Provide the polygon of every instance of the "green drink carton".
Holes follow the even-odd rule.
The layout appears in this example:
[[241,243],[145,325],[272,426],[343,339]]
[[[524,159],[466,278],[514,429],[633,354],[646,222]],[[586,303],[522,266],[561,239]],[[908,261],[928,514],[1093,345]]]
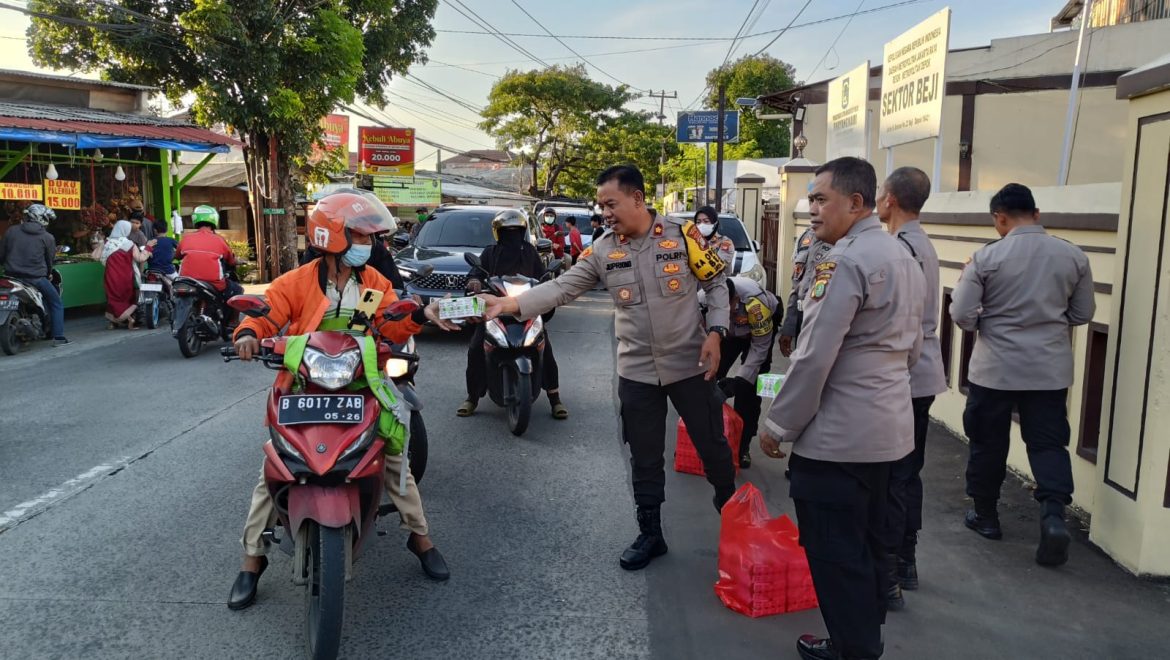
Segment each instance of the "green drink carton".
[[774,374],[769,373],[765,374],[759,374],[757,381],[757,395],[763,398],[775,398],[778,394],[785,380],[785,374]]

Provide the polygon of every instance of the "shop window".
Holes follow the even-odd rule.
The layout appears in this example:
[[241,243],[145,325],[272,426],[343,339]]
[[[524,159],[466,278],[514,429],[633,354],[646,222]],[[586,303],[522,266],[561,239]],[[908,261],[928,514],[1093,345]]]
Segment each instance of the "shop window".
[[1106,365],[1106,356],[1108,341],[1108,325],[1094,323],[1089,326],[1086,351],[1079,439],[1077,445],[1077,455],[1096,464],[1099,440]]
[[937,332],[940,343],[942,362],[946,382],[949,388],[951,382],[955,325],[950,315],[949,308],[952,301],[952,289],[946,287],[943,294],[941,310],[941,317]]

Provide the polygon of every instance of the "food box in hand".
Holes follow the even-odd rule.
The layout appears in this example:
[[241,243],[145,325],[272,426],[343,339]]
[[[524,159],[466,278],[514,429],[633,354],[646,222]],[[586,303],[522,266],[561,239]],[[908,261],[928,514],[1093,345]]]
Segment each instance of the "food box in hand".
[[[702,462],[689,436],[684,421],[680,418],[677,425],[677,436],[674,469],[678,472],[704,476],[705,472]],[[725,403],[722,408],[724,434],[731,449],[732,460],[738,474],[739,466],[739,451],[743,429],[743,420],[734,410],[731,406]]]
[[485,309],[485,304],[482,299],[474,296],[455,298],[439,298],[439,317],[444,320],[483,316]]
[[769,373],[765,374],[759,374],[757,380],[757,396],[764,398],[775,398],[778,394],[785,380],[785,374],[774,374]]

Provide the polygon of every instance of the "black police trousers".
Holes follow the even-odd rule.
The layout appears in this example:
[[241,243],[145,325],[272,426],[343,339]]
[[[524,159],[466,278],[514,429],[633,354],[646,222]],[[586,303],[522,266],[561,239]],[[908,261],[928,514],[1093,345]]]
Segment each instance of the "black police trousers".
[[975,500],[977,508],[993,507],[998,500],[1006,472],[1013,408],[1018,410],[1021,430],[1033,476],[1037,484],[1034,496],[1039,503],[1054,500],[1063,505],[1071,504],[1074,485],[1068,448],[1070,433],[1066,405],[1067,389],[1040,391],[1012,391],[991,389],[971,383],[963,418],[965,432],[969,439],[970,454],[966,472],[967,494]]
[[[734,399],[733,408],[742,419],[744,424],[739,449],[740,456],[748,454],[751,440],[757,433],[762,400],[756,393],[756,384],[747,382],[742,379],[735,379],[733,395]],[[725,378],[737,359],[747,355],[751,348],[752,337],[729,337],[723,339],[721,343],[721,357],[717,375],[718,379]],[[760,373],[767,373],[771,368],[772,352],[775,342],[774,333],[769,336],[769,352],[760,369]]]
[[801,544],[805,549],[822,616],[835,648],[845,658],[879,658],[883,651],[881,627],[885,620],[887,576],[882,564],[883,549],[881,540],[885,519],[890,463],[841,463],[815,460],[795,454],[790,459],[790,494],[795,504]]
[[912,398],[914,421],[914,450],[891,465],[889,481],[889,497],[886,516],[887,524],[883,541],[887,552],[899,554],[904,560],[914,560],[918,532],[922,527],[923,486],[920,474],[924,466],[926,437],[929,427],[929,410],[935,400],[934,396]]
[[[487,369],[484,345],[484,323],[476,323],[468,347],[468,358],[465,377],[469,400],[476,401],[487,393]],[[541,386],[546,391],[559,389],[559,369],[554,356],[550,339],[546,332],[545,347],[541,357]]]
[[705,380],[703,374],[667,385],[651,385],[619,377],[618,391],[623,440],[630,446],[634,500],[637,506],[658,507],[665,499],[665,440],[668,397],[686,424],[688,434],[703,464],[708,482],[714,487],[717,494],[730,496],[735,490],[734,471],[730,449],[723,432],[722,404],[713,383]]

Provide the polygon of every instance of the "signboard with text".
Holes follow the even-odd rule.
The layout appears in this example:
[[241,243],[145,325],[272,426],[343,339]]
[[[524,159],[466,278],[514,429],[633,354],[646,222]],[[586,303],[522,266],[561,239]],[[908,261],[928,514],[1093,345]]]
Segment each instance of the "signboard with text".
[[[330,114],[321,119],[320,124],[323,131],[324,150],[340,152],[340,157],[343,163],[348,162],[349,133],[350,135],[349,116],[338,114]],[[313,145],[313,161],[320,160],[322,156],[320,147]]]
[[45,205],[55,210],[81,210],[81,181],[55,180],[45,179],[44,184],[44,195]]
[[10,183],[0,182],[0,200],[37,201],[42,200],[42,188],[40,185],[32,184]]
[[847,156],[862,158],[868,158],[868,86],[870,65],[868,60],[863,64],[835,79],[829,84],[828,97],[826,158],[830,160]]
[[880,111],[880,146],[884,148],[939,136],[941,127],[951,10],[947,7],[886,44],[884,48]]
[[372,179],[374,193],[384,203],[388,206],[409,207],[417,207],[422,206],[433,207],[441,204],[441,182],[437,179],[423,179],[375,176]]
[[[718,132],[719,113],[716,109],[690,112],[680,112],[677,119],[676,140],[680,143],[718,143]],[[735,143],[739,141],[740,111],[724,111],[724,143]]]
[[365,127],[359,127],[359,171],[363,174],[385,175],[410,177],[414,175],[415,137],[414,129],[406,128]]

